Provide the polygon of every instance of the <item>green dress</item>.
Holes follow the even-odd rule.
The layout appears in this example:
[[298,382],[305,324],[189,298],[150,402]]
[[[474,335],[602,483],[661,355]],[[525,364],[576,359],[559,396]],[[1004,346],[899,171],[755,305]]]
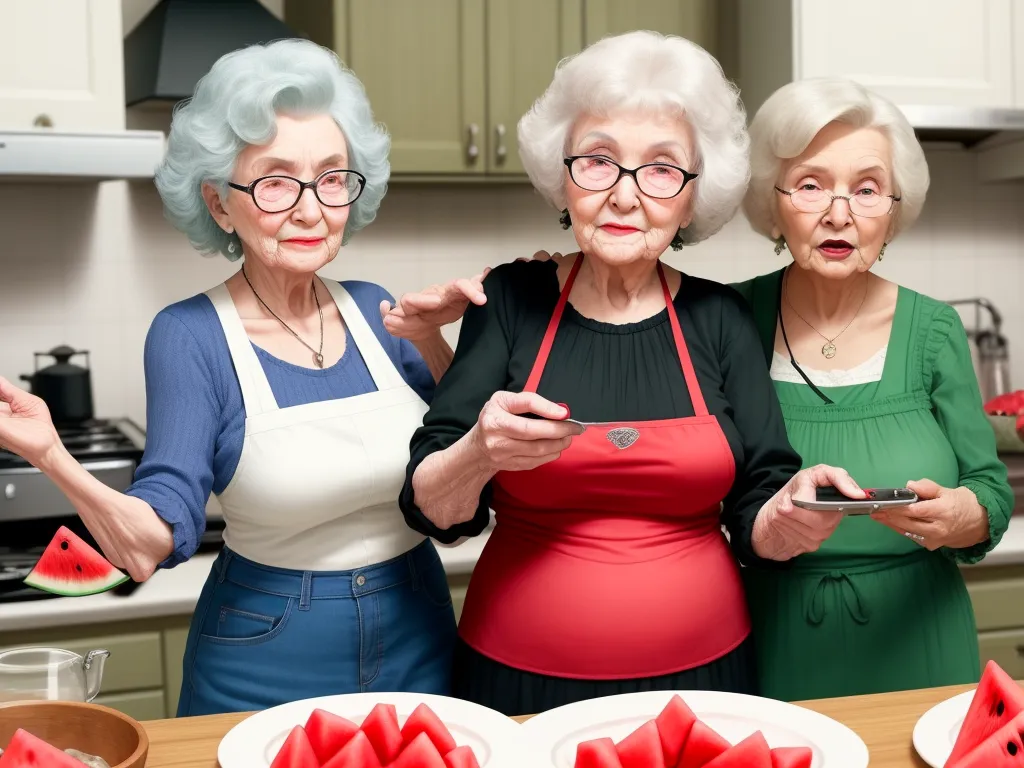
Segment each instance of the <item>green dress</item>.
[[[930,551],[866,516],[848,516],[817,552],[801,555],[782,569],[744,568],[763,695],[789,701],[977,682],[980,676],[978,643],[972,605],[957,563],[979,561],[998,542],[1007,528],[1014,501],[1005,466],[998,459],[993,432],[984,414],[965,332],[957,313],[949,306],[900,286],[882,379],[868,384],[821,389],[835,404],[827,405],[807,385],[775,381],[791,443],[807,466],[823,463],[845,468],[862,487],[901,487],[911,480],[928,478],[945,487],[967,486],[988,511],[991,539],[970,549]],[[773,354],[782,270],[733,286],[750,302],[769,362]]]

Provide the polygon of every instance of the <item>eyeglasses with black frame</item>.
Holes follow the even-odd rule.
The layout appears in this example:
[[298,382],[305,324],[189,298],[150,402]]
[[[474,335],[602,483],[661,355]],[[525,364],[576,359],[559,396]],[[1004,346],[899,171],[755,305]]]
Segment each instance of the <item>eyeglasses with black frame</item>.
[[795,209],[805,213],[821,213],[830,210],[836,199],[846,200],[852,214],[865,218],[874,218],[884,216],[891,212],[896,203],[901,202],[901,197],[894,195],[884,195],[869,188],[864,188],[850,195],[837,195],[830,191],[808,184],[789,191],[775,186],[776,191],[789,197]]
[[323,172],[312,181],[304,182],[298,179],[283,175],[271,175],[258,178],[246,185],[229,182],[229,187],[249,194],[258,208],[266,213],[279,213],[289,210],[297,205],[305,189],[312,189],[318,201],[324,206],[335,208],[351,205],[363,192],[367,180],[360,172],[344,169],[332,169]]
[[564,162],[574,183],[585,191],[605,191],[615,186],[624,174],[633,178],[641,192],[650,197],[660,199],[668,199],[677,196],[689,182],[697,178],[698,174],[692,173],[680,167],[665,163],[652,163],[641,165],[633,169],[628,169],[605,156],[597,155],[579,155],[565,158]]

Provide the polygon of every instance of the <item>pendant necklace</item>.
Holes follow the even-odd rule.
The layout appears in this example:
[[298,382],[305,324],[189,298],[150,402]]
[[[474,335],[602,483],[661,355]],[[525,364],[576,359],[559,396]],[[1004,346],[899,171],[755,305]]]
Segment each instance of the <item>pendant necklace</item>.
[[320,321],[320,347],[319,352],[308,344],[278,316],[270,308],[262,299],[256,291],[248,277],[243,265],[242,272],[254,295],[260,303],[283,327],[312,352],[314,361],[318,368],[323,369],[323,353],[322,355],[324,341],[323,320],[323,313],[315,288],[315,278],[311,285],[312,293],[318,309]]
[[844,328],[837,334],[831,338],[822,333],[804,318],[799,314],[788,298],[788,287],[789,273],[787,269],[786,278],[786,285],[785,298],[787,304],[796,316],[825,340],[825,344],[821,348],[821,354],[827,359],[833,359],[837,353],[837,349],[835,342],[852,324],[859,314],[868,294],[868,287],[866,284],[864,295],[858,308],[854,315]]

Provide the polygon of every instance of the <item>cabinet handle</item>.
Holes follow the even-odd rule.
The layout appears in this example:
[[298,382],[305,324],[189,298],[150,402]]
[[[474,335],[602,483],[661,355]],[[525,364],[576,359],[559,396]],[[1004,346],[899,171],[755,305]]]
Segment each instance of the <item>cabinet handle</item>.
[[468,126],[468,136],[467,157],[470,163],[474,163],[479,155],[479,148],[477,143],[477,139],[479,132],[479,128],[477,124],[473,123]]
[[1018,644],[1015,649],[1017,654],[1021,657],[1024,658],[1024,644]]
[[506,130],[505,126],[502,124],[498,124],[495,129],[496,137],[496,163],[500,165],[504,163],[507,157],[507,148],[505,144]]
[[44,114],[40,114],[35,118],[33,122],[33,126],[36,127],[53,128],[53,123],[52,118],[48,115]]

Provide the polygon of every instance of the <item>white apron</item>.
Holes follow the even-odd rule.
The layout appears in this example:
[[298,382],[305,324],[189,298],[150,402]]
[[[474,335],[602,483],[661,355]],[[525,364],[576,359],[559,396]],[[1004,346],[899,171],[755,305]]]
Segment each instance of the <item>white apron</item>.
[[207,291],[222,323],[242,393],[246,415],[244,444],[233,479],[218,497],[225,521],[224,542],[229,549],[254,562],[279,568],[319,571],[356,569],[402,555],[425,539],[407,526],[397,501],[404,482],[412,433],[421,425],[427,406],[396,369],[348,292],[336,281],[324,280],[376,385],[376,392],[280,409],[225,284]]

